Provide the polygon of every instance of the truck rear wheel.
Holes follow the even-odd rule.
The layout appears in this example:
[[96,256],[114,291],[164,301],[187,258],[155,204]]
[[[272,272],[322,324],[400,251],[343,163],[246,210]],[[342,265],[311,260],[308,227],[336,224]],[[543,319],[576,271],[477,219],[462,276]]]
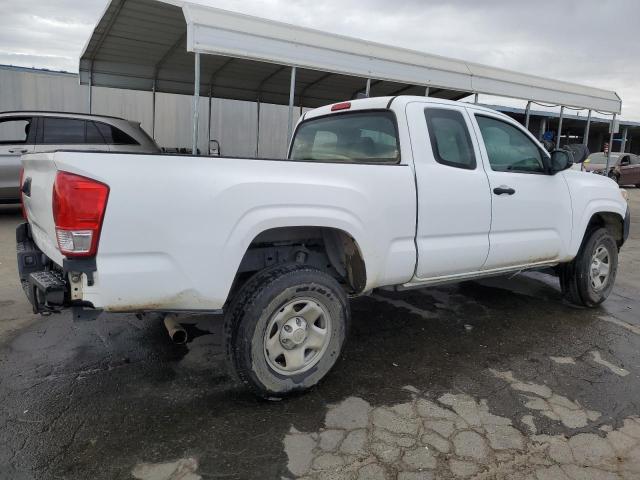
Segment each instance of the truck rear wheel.
[[603,227],[592,231],[584,241],[579,253],[573,261],[562,266],[560,274],[561,288],[566,299],[577,305],[595,307],[604,302],[611,292],[613,288],[617,272],[618,262],[618,249],[615,241],[610,232]]
[[349,315],[348,299],[344,290],[335,279],[326,273],[307,265],[285,264],[266,269],[253,276],[236,294],[225,317],[225,329],[227,341],[227,356],[234,373],[241,382],[262,397],[281,397],[294,392],[305,390],[315,385],[330,371],[339,356],[345,340]]

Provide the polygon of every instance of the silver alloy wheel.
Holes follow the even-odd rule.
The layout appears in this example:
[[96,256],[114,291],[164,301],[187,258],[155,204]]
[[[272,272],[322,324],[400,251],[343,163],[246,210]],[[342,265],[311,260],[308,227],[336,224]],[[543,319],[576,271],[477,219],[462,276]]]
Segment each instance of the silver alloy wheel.
[[610,274],[611,267],[610,262],[610,254],[606,247],[599,245],[595,250],[594,255],[593,253],[590,269],[590,274],[591,284],[595,291],[599,291],[603,289],[607,286]]
[[304,372],[313,367],[322,357],[328,347],[331,336],[331,318],[327,308],[316,299],[308,298],[297,298],[283,305],[271,318],[265,332],[264,339],[264,353],[269,366],[278,373],[289,376]]

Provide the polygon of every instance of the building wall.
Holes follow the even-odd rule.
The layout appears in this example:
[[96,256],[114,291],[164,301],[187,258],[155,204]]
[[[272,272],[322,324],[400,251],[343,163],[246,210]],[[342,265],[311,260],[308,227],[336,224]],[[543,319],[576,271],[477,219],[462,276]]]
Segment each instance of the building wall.
[[[83,113],[89,113],[89,87],[80,85],[77,75],[0,66],[0,111],[15,110],[48,110]],[[212,98],[211,103],[211,139],[219,140],[224,156],[247,156],[252,157],[256,155],[257,103]],[[155,139],[162,148],[191,148],[192,140],[193,97],[180,95],[157,93],[156,98],[156,110]],[[94,87],[92,91],[92,113],[115,116],[139,122],[151,136],[153,123],[153,97],[151,92],[147,92]],[[260,110],[260,134],[259,157],[282,158],[286,155],[286,145],[288,106],[262,104]],[[200,125],[198,146],[201,152],[207,152],[209,99],[201,96],[199,104]],[[294,122],[299,118],[299,110],[295,109]]]

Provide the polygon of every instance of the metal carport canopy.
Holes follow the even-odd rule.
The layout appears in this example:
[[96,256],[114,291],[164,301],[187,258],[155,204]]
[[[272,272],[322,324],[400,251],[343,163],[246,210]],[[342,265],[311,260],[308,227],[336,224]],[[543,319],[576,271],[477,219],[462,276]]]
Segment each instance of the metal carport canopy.
[[202,54],[200,92],[220,98],[289,104],[291,67],[297,67],[294,102],[297,106],[314,107],[354,97],[365,92],[366,79],[371,79],[371,95],[424,94],[427,86],[432,97],[459,99],[474,93],[487,94],[614,113],[621,112],[621,100],[615,92],[535,76],[366,41],[177,0],[111,0],[86,45],[80,60],[80,82],[89,85],[184,94],[194,94],[194,53]]

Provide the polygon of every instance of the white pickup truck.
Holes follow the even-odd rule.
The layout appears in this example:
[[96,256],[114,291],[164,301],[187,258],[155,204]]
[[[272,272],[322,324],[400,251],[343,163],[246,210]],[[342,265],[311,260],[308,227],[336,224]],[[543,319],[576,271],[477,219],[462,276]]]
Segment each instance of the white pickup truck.
[[618,252],[628,236],[630,218],[627,203],[617,185],[607,178],[571,170],[572,155],[562,149],[549,154],[529,132],[508,116],[474,105],[420,97],[366,98],[327,106],[306,113],[297,125],[287,160],[280,160],[58,151],[24,156],[21,188],[27,222],[17,229],[19,275],[36,312],[48,313],[71,307],[82,316],[93,310],[113,312],[225,312],[228,357],[239,379],[262,396],[280,396],[312,386],[327,374],[340,354],[349,322],[349,297],[365,294],[377,288],[411,288],[555,266],[568,301],[593,308],[607,299],[616,277]]

